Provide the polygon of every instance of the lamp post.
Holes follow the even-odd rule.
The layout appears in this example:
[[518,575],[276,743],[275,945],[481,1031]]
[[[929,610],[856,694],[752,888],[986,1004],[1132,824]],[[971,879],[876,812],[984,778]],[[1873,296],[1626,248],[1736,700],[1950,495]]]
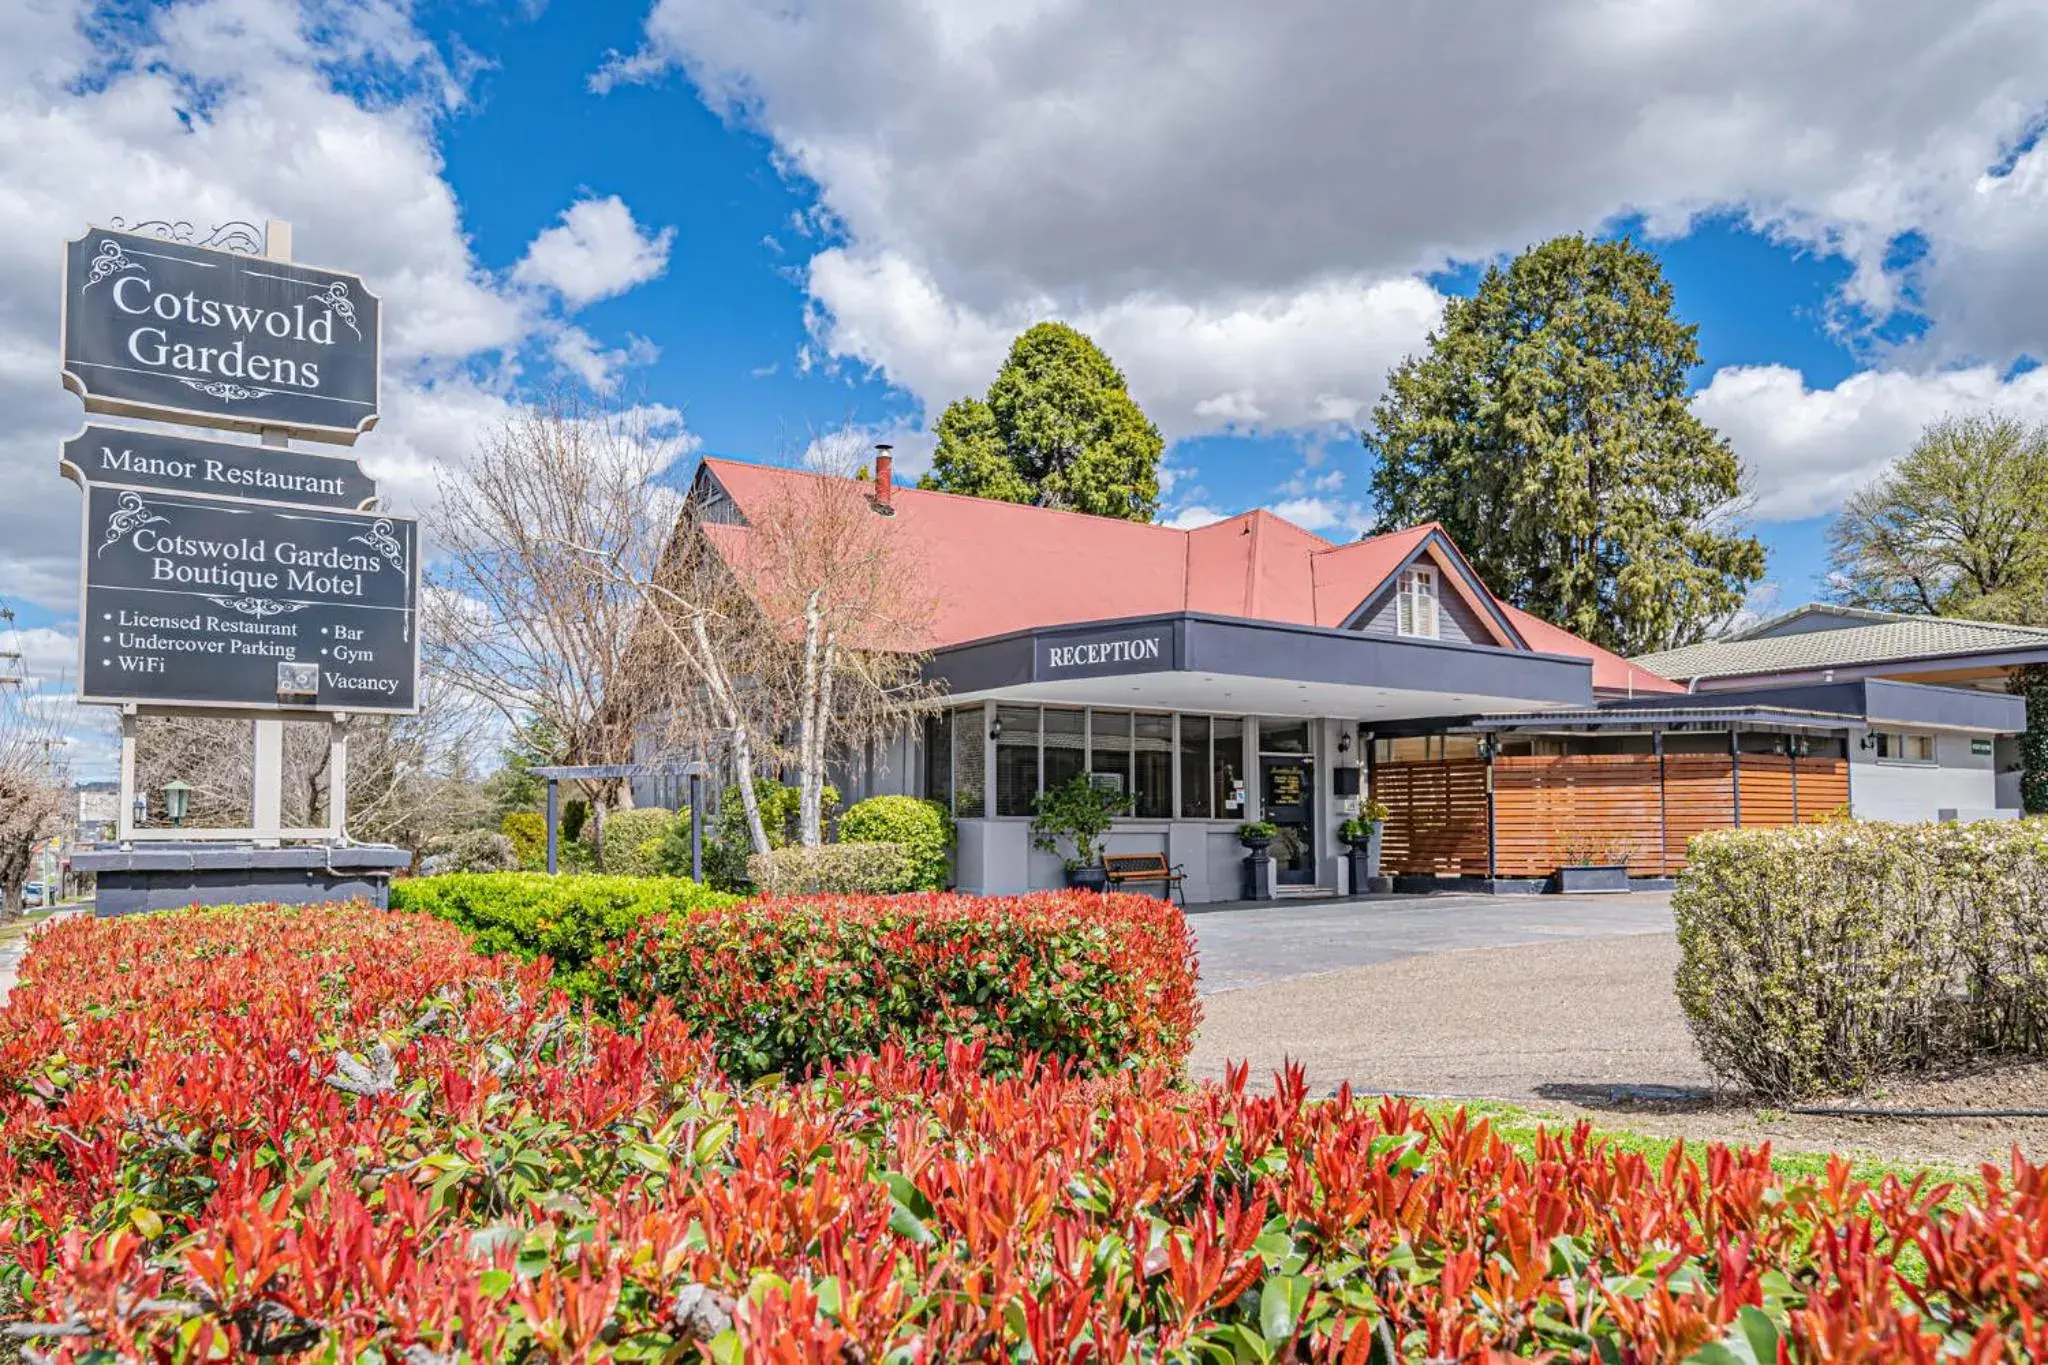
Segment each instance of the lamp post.
[[147,823],[148,809],[146,795],[139,791],[135,795],[133,804],[134,826],[140,827]]
[[180,779],[174,779],[164,787],[164,797],[166,813],[175,827],[181,827],[187,811],[191,787]]

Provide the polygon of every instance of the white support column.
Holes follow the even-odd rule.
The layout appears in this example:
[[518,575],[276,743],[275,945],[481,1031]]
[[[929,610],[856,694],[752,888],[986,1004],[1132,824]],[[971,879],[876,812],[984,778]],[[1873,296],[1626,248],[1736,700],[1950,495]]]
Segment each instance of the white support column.
[[125,844],[133,841],[137,833],[133,813],[137,776],[137,752],[139,721],[135,706],[129,705],[122,708],[121,723],[120,791],[116,827],[117,840]]
[[[282,828],[282,794],[284,759],[284,721],[276,719],[258,719],[253,722],[253,785],[250,823],[258,831],[273,832]],[[291,260],[292,245],[290,224],[281,220],[267,220],[265,234],[265,257],[272,260],[287,261]],[[288,448],[288,431],[283,428],[264,428],[259,438],[263,447]],[[273,837],[258,839],[259,843],[274,845],[280,841]]]
[[330,836],[336,843],[347,842],[347,732],[348,716],[337,712],[330,720],[329,795],[329,823]]

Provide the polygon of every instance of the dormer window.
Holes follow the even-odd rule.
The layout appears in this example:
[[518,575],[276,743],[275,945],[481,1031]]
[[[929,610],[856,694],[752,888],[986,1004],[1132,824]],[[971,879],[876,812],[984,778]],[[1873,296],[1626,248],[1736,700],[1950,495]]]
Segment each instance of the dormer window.
[[1400,574],[1397,589],[1397,631],[1400,636],[1434,639],[1439,637],[1436,569],[1427,567],[1411,567]]

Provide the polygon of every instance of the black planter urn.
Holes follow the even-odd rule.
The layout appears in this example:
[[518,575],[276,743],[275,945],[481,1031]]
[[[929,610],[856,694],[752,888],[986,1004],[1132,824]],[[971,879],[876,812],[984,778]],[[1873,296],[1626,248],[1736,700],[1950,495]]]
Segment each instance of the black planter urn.
[[1267,900],[1273,898],[1270,873],[1271,859],[1267,851],[1273,841],[1271,837],[1240,837],[1240,843],[1249,851],[1243,861],[1243,898],[1247,900]]
[[1369,833],[1366,837],[1347,840],[1349,861],[1350,895],[1361,895],[1372,889],[1375,881],[1380,877],[1383,828],[1382,822],[1373,822]]
[[1085,890],[1103,893],[1108,890],[1108,872],[1102,865],[1088,865],[1066,869],[1066,884],[1070,889]]

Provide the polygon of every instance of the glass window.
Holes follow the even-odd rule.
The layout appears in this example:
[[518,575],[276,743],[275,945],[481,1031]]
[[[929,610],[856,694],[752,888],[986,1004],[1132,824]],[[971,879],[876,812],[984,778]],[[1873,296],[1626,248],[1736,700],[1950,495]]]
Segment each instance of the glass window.
[[1091,779],[1099,786],[1122,793],[1129,793],[1132,789],[1131,748],[1131,713],[1119,711],[1092,711],[1090,715],[1090,749],[1089,768]]
[[1043,713],[1043,789],[1052,790],[1062,786],[1086,771],[1086,714],[1079,710],[1046,708]]
[[1210,720],[1204,716],[1183,716],[1180,722],[1181,816],[1188,819],[1209,819],[1214,809],[1213,792],[1210,777]]
[[1245,762],[1243,729],[1245,724],[1241,719],[1217,717],[1212,721],[1213,747],[1212,771],[1215,796],[1214,807],[1218,818],[1243,819],[1245,810],[1244,796]]
[[979,705],[955,710],[953,734],[955,813],[958,818],[981,818],[985,811],[986,756],[984,708]]
[[952,803],[951,738],[951,717],[945,712],[926,718],[924,740],[925,797],[951,808]]
[[1436,570],[1418,566],[1403,571],[1399,577],[1397,591],[1397,630],[1399,635],[1433,639],[1439,637]]
[[1139,714],[1133,720],[1133,815],[1142,818],[1170,818],[1173,813],[1172,785],[1174,754],[1172,716]]
[[1033,813],[1033,802],[1039,787],[1039,713],[1036,707],[1006,707],[996,707],[996,815],[1001,816],[1027,816]]
[[1935,763],[1934,741],[1932,736],[1879,731],[1874,733],[1877,757],[1881,761],[1923,764]]
[[1263,721],[1259,727],[1259,751],[1263,753],[1284,754],[1306,754],[1309,749],[1309,725],[1307,721],[1295,722]]

